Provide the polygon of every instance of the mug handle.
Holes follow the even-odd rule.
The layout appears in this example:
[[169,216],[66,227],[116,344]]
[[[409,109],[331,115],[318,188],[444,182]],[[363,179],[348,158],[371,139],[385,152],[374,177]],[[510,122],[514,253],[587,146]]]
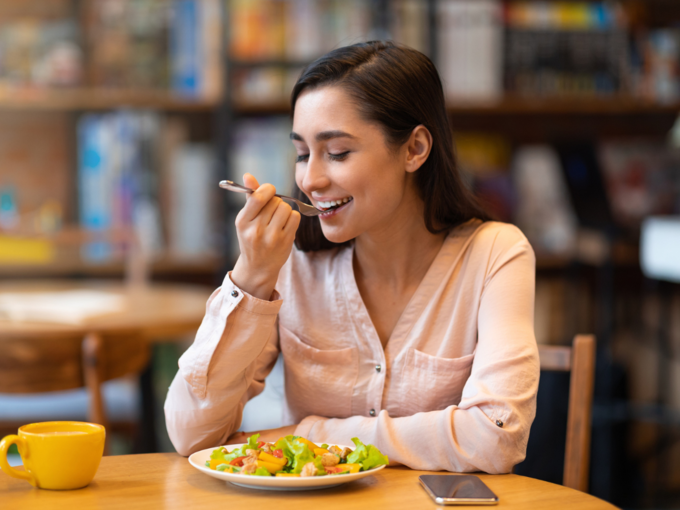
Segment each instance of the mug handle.
[[32,473],[28,471],[20,471],[10,466],[7,460],[7,457],[9,448],[12,444],[16,444],[19,449],[22,456],[28,456],[28,450],[26,441],[22,437],[15,435],[9,435],[4,437],[0,443],[0,469],[10,476],[28,481],[32,486],[37,486],[37,481]]

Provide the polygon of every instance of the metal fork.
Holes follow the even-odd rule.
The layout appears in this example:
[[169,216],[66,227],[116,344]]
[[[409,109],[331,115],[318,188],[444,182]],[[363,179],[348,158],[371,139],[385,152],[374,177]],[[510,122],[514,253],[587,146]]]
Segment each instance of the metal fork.
[[[323,213],[324,212],[312,206],[294,198],[276,194],[275,196],[285,200],[289,200],[293,202],[298,206],[299,212],[303,215],[313,217]],[[250,194],[254,192],[253,190],[228,180],[223,180],[218,184],[221,188],[236,192]]]

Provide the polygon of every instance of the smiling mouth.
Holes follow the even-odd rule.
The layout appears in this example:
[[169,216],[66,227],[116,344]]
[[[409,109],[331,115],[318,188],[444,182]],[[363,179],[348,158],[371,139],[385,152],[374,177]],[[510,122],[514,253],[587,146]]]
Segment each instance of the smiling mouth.
[[322,211],[326,212],[340,207],[353,200],[353,197],[345,197],[345,198],[338,200],[324,202],[319,200],[317,203],[317,208]]

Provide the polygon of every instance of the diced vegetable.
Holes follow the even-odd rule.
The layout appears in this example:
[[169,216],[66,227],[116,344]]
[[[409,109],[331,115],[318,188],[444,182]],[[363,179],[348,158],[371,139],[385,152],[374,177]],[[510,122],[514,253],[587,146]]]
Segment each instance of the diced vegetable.
[[294,441],[307,445],[310,449],[312,451],[313,451],[319,447],[314,443],[305,438],[301,437],[299,437]]
[[359,464],[353,464],[347,463],[349,464],[340,464],[336,466],[337,468],[341,469],[341,472],[346,473],[356,473],[360,471],[362,466]]
[[279,465],[283,467],[287,464],[287,459],[281,458],[274,456],[263,451],[259,453],[258,458],[263,461],[274,464]]
[[316,456],[321,456],[325,454],[330,452],[326,449],[324,448],[315,448],[313,451]]
[[277,450],[273,450],[273,455],[278,458],[284,458],[283,451],[280,449],[275,449]]
[[280,472],[278,472],[274,475],[277,477],[300,477],[300,474],[288,473]]
[[275,464],[261,460],[257,461],[258,468],[265,468],[269,473],[274,474],[279,471],[283,470],[283,465],[279,464]]
[[243,466],[243,462],[246,457],[247,456],[241,456],[231,460],[229,463],[232,465],[241,467]]

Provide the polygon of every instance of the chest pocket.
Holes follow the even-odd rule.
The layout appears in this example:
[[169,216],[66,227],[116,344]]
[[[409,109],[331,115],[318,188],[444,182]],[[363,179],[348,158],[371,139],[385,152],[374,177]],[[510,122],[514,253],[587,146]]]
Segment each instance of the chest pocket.
[[286,328],[279,326],[280,345],[284,361],[285,380],[287,403],[294,419],[300,420],[310,415],[338,418],[351,417],[352,397],[358,374],[358,353],[356,347],[333,350],[322,350],[307,344]]
[[426,412],[444,409],[452,405],[456,405],[460,403],[463,388],[470,375],[475,353],[458,358],[443,358],[430,355],[412,348],[407,355],[403,370],[401,408],[404,415],[410,415],[420,412]]

